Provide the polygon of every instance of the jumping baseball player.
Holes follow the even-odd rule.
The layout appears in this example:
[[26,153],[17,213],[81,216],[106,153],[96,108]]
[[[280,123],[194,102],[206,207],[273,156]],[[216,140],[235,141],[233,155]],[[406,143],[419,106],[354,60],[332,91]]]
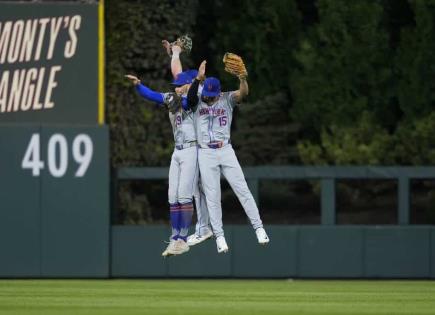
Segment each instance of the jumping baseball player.
[[255,231],[259,243],[263,245],[269,243],[269,239],[264,229],[256,203],[248,187],[242,170],[231,144],[230,137],[233,109],[249,92],[245,73],[238,74],[240,82],[238,91],[220,93],[220,81],[216,78],[210,77],[205,80],[200,99],[197,94],[200,81],[205,77],[206,62],[202,61],[198,71],[198,75],[190,87],[187,98],[189,107],[195,115],[195,125],[197,133],[198,148],[198,159],[201,176],[214,235],[215,235],[218,253],[227,252],[228,248],[224,235],[222,216],[220,178],[222,172],[236,194],[246,213]]
[[[197,221],[194,234],[188,236],[187,241],[188,245],[191,246],[198,244],[212,237],[213,236],[207,207],[205,195],[201,186],[201,180],[199,176],[197,186],[195,186],[194,196],[195,206],[196,204]],[[166,40],[162,40],[162,44],[171,59],[171,72],[175,80],[182,71],[183,70],[180,58],[180,54],[184,51],[189,52],[192,47],[192,39],[187,35],[183,35],[174,42],[172,43]]]
[[186,92],[191,82],[197,71],[193,70],[179,73],[173,83],[176,87],[175,92],[163,93],[156,92],[143,85],[138,78],[132,75],[126,75],[127,78],[132,81],[140,95],[146,99],[157,103],[161,105],[166,105],[169,111],[169,117],[173,130],[175,145],[171,160],[169,172],[169,182],[168,197],[170,212],[170,217],[172,232],[170,242],[162,256],[175,255],[183,254],[189,250],[187,242],[187,237],[192,218],[193,208],[192,197],[193,197],[199,174],[197,164],[197,146],[196,135],[193,122],[193,113],[188,109],[186,97],[182,97]]

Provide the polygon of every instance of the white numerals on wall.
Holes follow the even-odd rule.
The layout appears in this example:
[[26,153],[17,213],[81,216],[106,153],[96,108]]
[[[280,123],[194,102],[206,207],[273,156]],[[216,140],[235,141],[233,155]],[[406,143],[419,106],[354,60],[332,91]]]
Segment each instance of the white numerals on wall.
[[[68,169],[68,145],[67,140],[64,135],[58,133],[53,135],[48,139],[47,154],[47,164],[50,174],[54,177],[63,177]],[[91,138],[86,134],[79,134],[74,139],[72,145],[72,155],[73,159],[78,166],[75,172],[75,177],[84,177],[92,159],[93,153],[93,143]],[[31,170],[33,176],[40,176],[41,169],[44,169],[45,163],[42,161],[40,151],[41,146],[40,141],[40,134],[36,133],[32,135],[21,164],[22,168]]]

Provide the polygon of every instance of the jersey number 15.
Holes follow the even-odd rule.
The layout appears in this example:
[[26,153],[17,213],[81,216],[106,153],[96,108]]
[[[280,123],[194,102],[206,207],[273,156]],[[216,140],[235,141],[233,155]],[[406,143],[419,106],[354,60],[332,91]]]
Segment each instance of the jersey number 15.
[[226,116],[223,116],[219,117],[219,122],[220,126],[226,126],[227,124],[227,118]]

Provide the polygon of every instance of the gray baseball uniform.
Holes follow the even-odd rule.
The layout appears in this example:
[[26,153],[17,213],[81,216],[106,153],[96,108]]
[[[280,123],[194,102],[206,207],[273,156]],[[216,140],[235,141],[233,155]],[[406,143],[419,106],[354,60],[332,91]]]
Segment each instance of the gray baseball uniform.
[[245,211],[254,229],[262,227],[262,223],[256,203],[247,185],[243,172],[232,147],[230,143],[230,133],[233,114],[233,109],[236,104],[233,95],[234,92],[221,93],[221,95],[217,102],[210,106],[200,100],[196,108],[194,108],[195,114],[195,124],[197,135],[197,140],[199,145],[198,158],[203,188],[204,189],[212,227],[216,237],[224,235],[222,217],[220,178],[221,173],[225,176],[231,187],[237,196]]
[[[200,184],[198,179],[199,175],[197,160],[197,140],[193,117],[193,112],[181,109],[174,114],[169,111],[169,118],[172,126],[175,144],[175,148],[171,158],[169,173],[169,179],[168,200],[170,204],[179,203],[184,204],[192,201],[192,196],[195,196],[195,203],[197,211],[197,216],[196,233],[199,235],[206,233],[209,228],[209,214],[205,200],[205,196],[202,190],[199,186]],[[162,96],[166,98],[166,92]]]
[[169,173],[169,181],[168,198],[170,205],[177,202],[182,203],[191,202],[198,176],[197,163],[196,132],[195,134],[193,119],[193,113],[181,109],[174,114],[169,112],[169,118],[172,126],[175,144],[175,148],[172,155]]

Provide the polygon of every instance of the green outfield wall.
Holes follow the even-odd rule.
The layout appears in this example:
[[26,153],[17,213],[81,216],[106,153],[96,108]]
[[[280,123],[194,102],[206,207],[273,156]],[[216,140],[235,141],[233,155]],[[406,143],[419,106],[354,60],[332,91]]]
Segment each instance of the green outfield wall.
[[268,226],[267,230],[272,242],[267,246],[258,245],[254,232],[249,226],[227,225],[225,229],[226,237],[230,249],[227,254],[218,254],[214,240],[192,247],[188,253],[180,256],[165,258],[160,256],[166,245],[165,241],[169,234],[169,228],[165,226],[142,227],[138,226],[112,226],[111,277],[226,277],[249,278],[424,278],[435,278],[435,227],[427,226],[404,227],[370,226]]
[[[264,166],[244,168],[245,175],[255,199],[259,201],[259,181],[266,179],[305,180],[320,181],[321,225],[305,226],[295,226],[283,225],[266,226],[271,242],[268,246],[262,247],[257,244],[255,235],[249,225],[226,225],[225,231],[230,250],[226,255],[217,254],[214,240],[192,248],[188,254],[164,259],[159,256],[166,246],[164,242],[170,233],[168,226],[112,226],[111,277],[207,277],[302,278],[435,278],[435,226],[410,225],[410,180],[415,179],[435,179],[435,167],[391,167],[351,166],[334,167],[322,166]],[[336,226],[336,182],[342,179],[376,179],[397,181],[397,226],[345,225]],[[117,180],[140,180],[167,179],[168,168],[120,168],[116,174]]]
[[0,1],[0,277],[8,278],[19,277],[109,277],[110,227],[109,170],[109,130],[104,124],[104,61],[103,3],[38,2]]
[[[249,225],[225,225],[225,231],[230,250],[227,254],[217,254],[214,240],[195,246],[185,255],[166,258],[161,257],[170,233],[168,225],[129,226],[111,226],[109,184],[110,180],[109,159],[108,128],[95,126],[11,126],[1,125],[0,130],[0,278],[7,278],[136,278],[194,277],[279,278],[414,278],[420,279],[435,278],[435,227],[409,225],[409,185],[399,186],[397,216],[404,218],[398,226],[335,226],[335,179],[345,177],[360,178],[396,178],[405,183],[412,178],[433,178],[434,168],[279,168],[247,168],[247,177],[250,182],[266,177],[319,179],[321,183],[322,224],[310,226],[265,225],[272,242],[267,246],[258,246],[254,232]],[[163,168],[145,169],[121,169],[112,180],[165,178],[167,169]]]
[[109,277],[109,163],[108,127],[0,126],[0,277]]

